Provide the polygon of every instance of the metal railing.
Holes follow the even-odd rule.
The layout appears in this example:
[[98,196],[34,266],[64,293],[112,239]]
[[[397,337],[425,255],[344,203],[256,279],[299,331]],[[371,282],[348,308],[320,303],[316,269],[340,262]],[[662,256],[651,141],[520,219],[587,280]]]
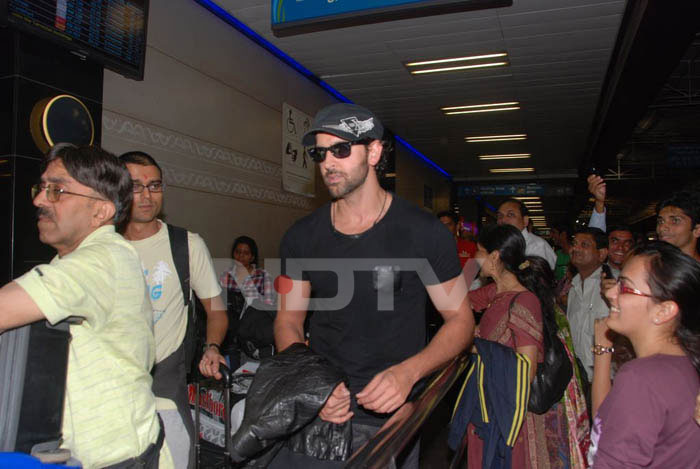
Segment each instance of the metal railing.
[[346,463],[345,468],[350,469],[382,469],[387,467],[405,447],[418,432],[427,419],[465,369],[469,360],[467,355],[460,354],[432,379],[426,388],[416,400],[406,403],[397,410],[372,438],[357,450]]

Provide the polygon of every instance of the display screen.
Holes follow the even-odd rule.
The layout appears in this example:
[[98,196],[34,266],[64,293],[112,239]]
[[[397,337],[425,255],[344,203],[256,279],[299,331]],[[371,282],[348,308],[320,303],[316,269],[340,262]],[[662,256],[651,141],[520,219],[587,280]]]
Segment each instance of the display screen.
[[277,36],[283,36],[356,25],[464,11],[511,6],[513,0],[271,0],[271,20],[273,33]]
[[148,0],[0,0],[0,11],[2,21],[6,24],[30,33],[40,35],[63,44],[79,56],[100,62],[113,71],[138,80],[143,78],[144,61],[145,55]]

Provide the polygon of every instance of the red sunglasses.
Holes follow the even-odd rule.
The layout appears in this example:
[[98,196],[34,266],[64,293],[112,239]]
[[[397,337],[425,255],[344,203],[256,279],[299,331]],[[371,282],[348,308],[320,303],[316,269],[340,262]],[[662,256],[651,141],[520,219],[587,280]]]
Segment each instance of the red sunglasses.
[[653,295],[644,293],[641,291],[632,287],[630,287],[622,283],[622,280],[618,277],[617,282],[618,294],[631,294],[644,297],[653,298]]

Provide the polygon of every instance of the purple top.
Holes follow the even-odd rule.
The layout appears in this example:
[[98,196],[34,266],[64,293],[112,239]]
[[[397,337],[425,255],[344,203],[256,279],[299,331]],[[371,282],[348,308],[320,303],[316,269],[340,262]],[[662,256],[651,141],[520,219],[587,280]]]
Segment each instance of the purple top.
[[700,387],[700,377],[687,356],[653,355],[626,363],[616,375],[612,389],[600,407],[591,434],[592,445],[589,457],[593,457],[594,469],[651,468],[700,468],[700,428],[694,420],[695,399]]

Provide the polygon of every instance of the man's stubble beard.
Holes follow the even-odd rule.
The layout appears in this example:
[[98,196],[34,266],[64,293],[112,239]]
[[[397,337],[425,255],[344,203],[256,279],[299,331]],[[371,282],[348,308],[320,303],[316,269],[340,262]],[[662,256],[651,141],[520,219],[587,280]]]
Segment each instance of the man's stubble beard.
[[355,178],[351,176],[345,182],[335,186],[327,186],[329,192],[333,199],[341,199],[350,194],[365,183],[369,173],[369,165],[366,160],[364,160],[359,169],[359,172]]

